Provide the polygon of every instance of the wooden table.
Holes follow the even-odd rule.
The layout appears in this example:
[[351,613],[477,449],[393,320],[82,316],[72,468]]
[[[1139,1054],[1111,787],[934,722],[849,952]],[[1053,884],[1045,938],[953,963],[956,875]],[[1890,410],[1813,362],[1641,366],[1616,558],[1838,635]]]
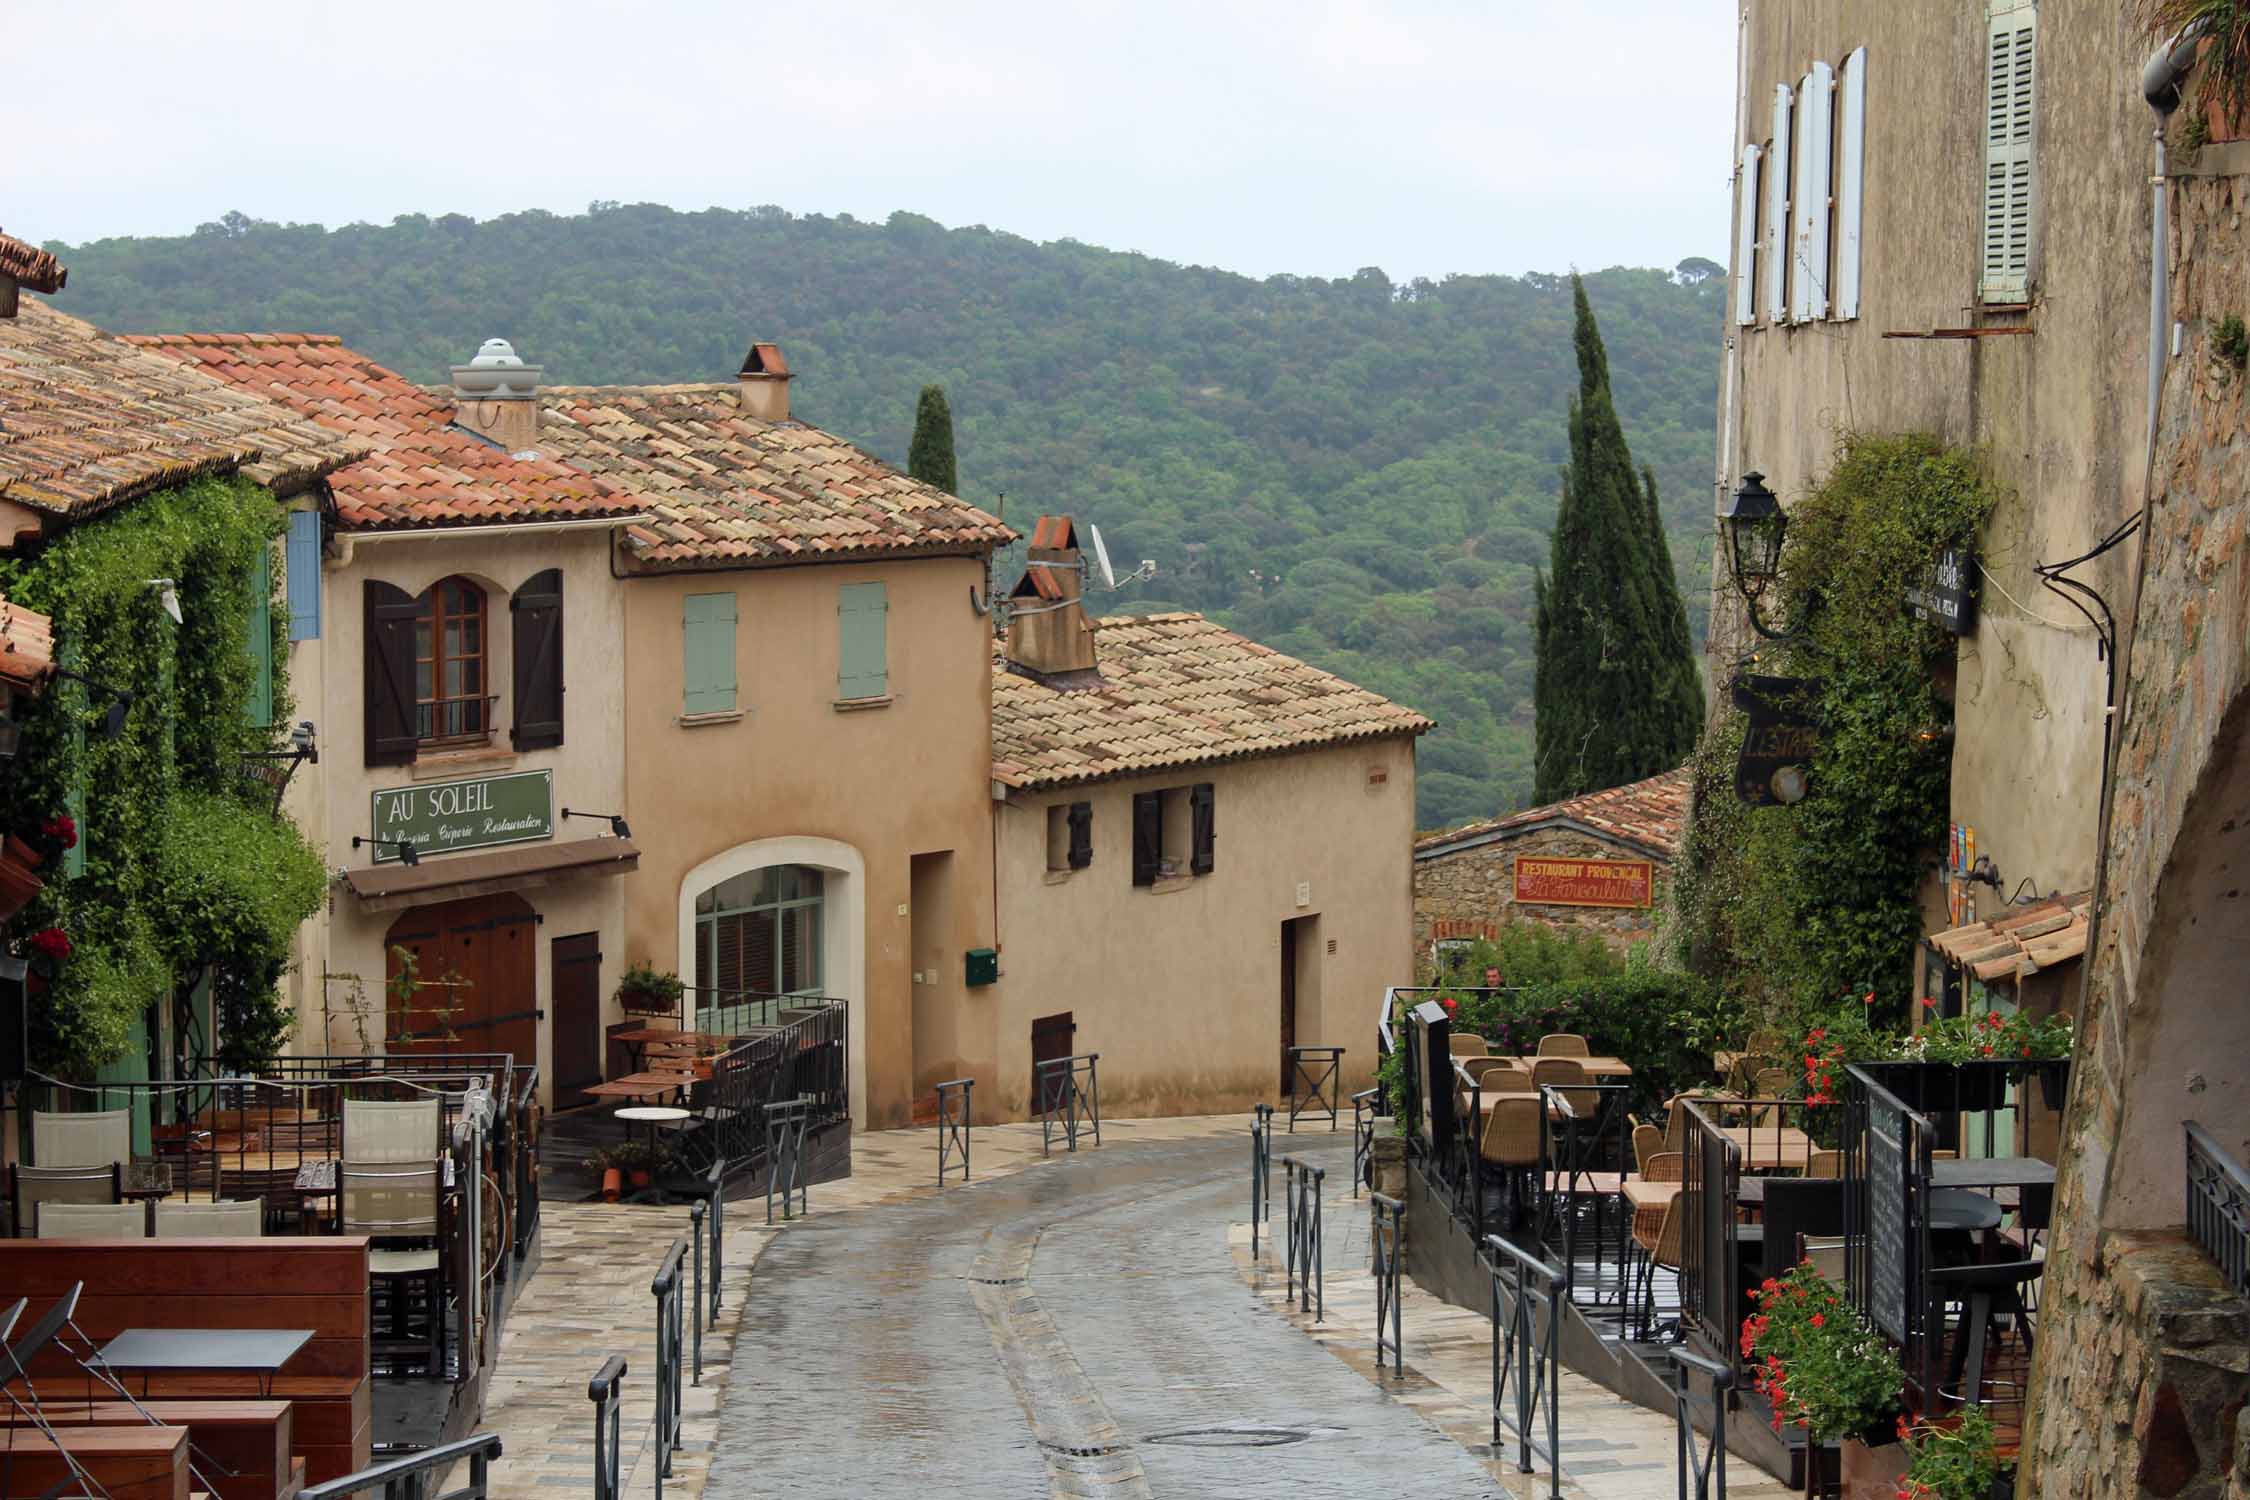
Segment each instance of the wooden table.
[[[1512,1070],[1528,1074],[1536,1062],[1547,1060],[1565,1060],[1579,1062],[1589,1081],[1595,1083],[1631,1078],[1633,1069],[1619,1058],[1606,1056],[1562,1059],[1545,1059],[1533,1057],[1512,1057],[1500,1055],[1498,1059]],[[1475,1060],[1471,1058],[1455,1058],[1456,1065]]]
[[640,1072],[586,1087],[580,1091],[590,1096],[636,1100],[656,1100],[678,1091],[692,1081],[692,1075],[673,1073]]
[[652,1027],[642,1027],[613,1033],[611,1039],[626,1044],[631,1051],[636,1068],[643,1066],[649,1049],[654,1046],[690,1046],[701,1056],[725,1051],[734,1039],[704,1032]]
[[1628,1177],[1622,1185],[1623,1196],[1636,1209],[1664,1209],[1684,1191],[1684,1183],[1676,1181],[1649,1181],[1636,1177]]
[[1738,1126],[1724,1128],[1718,1132],[1740,1147],[1743,1170],[1753,1172],[1763,1172],[1779,1168],[1803,1169],[1808,1166],[1811,1153],[1819,1148],[1801,1129],[1785,1126]]

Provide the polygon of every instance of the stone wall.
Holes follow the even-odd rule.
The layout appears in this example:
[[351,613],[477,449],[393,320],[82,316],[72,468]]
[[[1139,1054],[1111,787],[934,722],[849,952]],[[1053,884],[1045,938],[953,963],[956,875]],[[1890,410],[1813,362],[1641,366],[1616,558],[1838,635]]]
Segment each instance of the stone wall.
[[1426,958],[1435,938],[1466,931],[1438,924],[1469,924],[1468,930],[1495,928],[1517,921],[1534,921],[1557,929],[1590,931],[1619,946],[1649,937],[1666,894],[1670,870],[1666,861],[1656,860],[1654,906],[1639,911],[1515,902],[1514,869],[1518,856],[1618,860],[1637,860],[1649,857],[1640,850],[1566,827],[1548,827],[1414,861],[1416,954]]

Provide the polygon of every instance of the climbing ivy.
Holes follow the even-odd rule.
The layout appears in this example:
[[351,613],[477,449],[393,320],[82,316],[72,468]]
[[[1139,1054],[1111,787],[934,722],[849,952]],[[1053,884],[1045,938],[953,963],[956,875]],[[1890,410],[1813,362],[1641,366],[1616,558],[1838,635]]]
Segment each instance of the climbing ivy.
[[1792,505],[1778,606],[1793,640],[1766,644],[1739,669],[1813,680],[1822,732],[1806,800],[1792,807],[1747,807],[1734,796],[1733,772],[1745,725],[1721,688],[1722,709],[1708,727],[1694,759],[1694,808],[1675,875],[1667,931],[1677,959],[1781,1021],[1875,991],[1874,1015],[1903,1019],[1911,985],[1911,958],[1922,927],[1916,889],[1943,844],[1949,803],[1952,637],[1908,611],[1902,595],[1929,570],[1939,550],[1971,541],[1997,499],[1975,455],[1923,434],[1844,436],[1827,478]]
[[[109,700],[74,683],[56,681],[27,715],[20,754],[0,770],[0,799],[9,826],[49,854],[46,891],[11,924],[19,934],[57,926],[70,936],[70,955],[40,963],[45,986],[30,1018],[35,1065],[82,1074],[125,1054],[144,1010],[207,972],[239,1035],[278,1041],[288,1015],[275,992],[293,931],[321,902],[321,860],[294,827],[273,816],[270,792],[241,774],[241,754],[271,747],[291,712],[286,677],[286,609],[265,600],[274,679],[273,723],[254,722],[248,708],[257,668],[248,647],[260,580],[285,519],[268,491],[243,479],[210,478],[169,490],[80,525],[18,558],[0,559],[0,592],[50,616],[68,664],[85,676],[134,695],[122,733],[111,741],[97,727]],[[57,845],[36,835],[44,819],[68,806],[82,806],[83,872],[67,874]],[[184,620],[171,622],[150,579],[174,579]]]

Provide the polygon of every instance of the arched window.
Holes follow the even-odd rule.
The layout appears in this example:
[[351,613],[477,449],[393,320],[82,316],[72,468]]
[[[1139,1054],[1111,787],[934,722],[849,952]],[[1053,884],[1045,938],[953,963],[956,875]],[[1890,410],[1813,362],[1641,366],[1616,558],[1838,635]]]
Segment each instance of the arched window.
[[702,1006],[720,1005],[739,995],[819,993],[822,983],[822,924],[825,878],[822,870],[802,865],[775,865],[737,875],[703,891],[696,899],[696,982]]
[[456,576],[443,579],[419,597],[416,636],[417,736],[424,744],[483,740],[490,735],[494,699],[487,688],[485,592],[469,580]]

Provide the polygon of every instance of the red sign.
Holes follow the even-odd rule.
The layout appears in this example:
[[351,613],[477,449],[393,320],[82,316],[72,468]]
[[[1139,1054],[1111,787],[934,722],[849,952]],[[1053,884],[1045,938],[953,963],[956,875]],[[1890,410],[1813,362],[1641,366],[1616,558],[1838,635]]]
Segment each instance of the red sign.
[[1514,897],[1517,902],[1640,910],[1653,906],[1654,865],[1651,861],[1518,857],[1514,867]]

